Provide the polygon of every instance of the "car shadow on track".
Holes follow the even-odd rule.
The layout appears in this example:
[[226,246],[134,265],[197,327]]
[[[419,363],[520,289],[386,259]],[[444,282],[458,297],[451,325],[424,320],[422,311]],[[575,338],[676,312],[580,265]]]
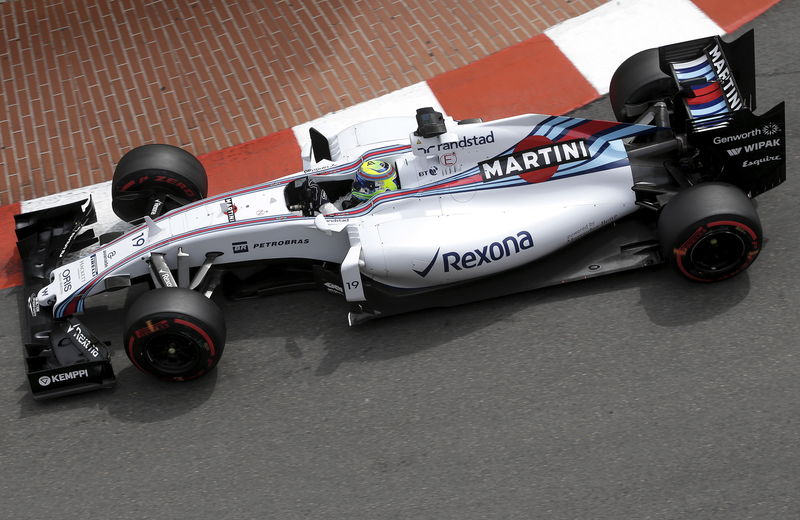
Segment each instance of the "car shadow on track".
[[150,423],[168,420],[181,416],[198,407],[209,399],[213,394],[217,379],[217,372],[213,371],[199,380],[181,384],[161,381],[140,372],[132,366],[127,366],[117,373],[117,384],[113,389],[97,391],[47,401],[35,401],[30,394],[27,383],[19,389],[27,394],[19,401],[20,409],[20,417],[24,418],[79,409],[105,410],[113,417],[123,422]]
[[[341,297],[315,291],[305,291],[260,299],[227,303],[224,307],[229,324],[228,343],[245,344],[259,343],[254,349],[270,348],[273,355],[278,348],[281,356],[296,361],[305,360],[304,365],[316,376],[329,376],[343,363],[350,361],[360,362],[384,360],[412,354],[460,338],[497,320],[496,311],[473,305],[447,309],[433,309],[373,320],[351,328],[347,323],[348,305]],[[465,309],[473,309],[468,320],[463,320]]]
[[[271,369],[270,377],[295,378],[301,373],[323,378],[335,373],[343,364],[382,361],[410,355],[475,336],[507,319],[521,309],[530,308],[540,316],[573,300],[606,300],[614,302],[618,291],[639,290],[640,300],[616,300],[620,305],[641,306],[652,323],[664,327],[687,327],[723,314],[744,300],[751,289],[748,272],[722,283],[700,284],[686,281],[668,268],[657,267],[644,270],[617,274],[455,307],[431,309],[375,320],[356,327],[348,327],[346,320],[348,305],[339,297],[314,290],[237,302],[220,302],[225,313],[228,327],[228,345],[220,368],[195,381],[183,383],[167,383],[140,372],[129,363],[120,345],[120,339],[125,305],[139,294],[143,288],[134,288],[129,295],[98,302],[83,319],[98,337],[112,340],[111,350],[119,384],[113,389],[42,402],[32,400],[26,384],[21,385],[20,414],[24,417],[82,408],[107,409],[109,414],[122,421],[144,423],[163,421],[185,414],[209,400],[215,391],[218,377],[236,378],[237,371],[248,375]],[[568,319],[577,323],[584,319],[579,309]]]
[[641,284],[640,292],[642,306],[653,324],[666,327],[675,327],[688,326],[711,319],[726,312],[744,300],[750,291],[750,275],[745,272],[729,280],[716,283],[699,283],[686,280],[665,268],[656,276],[650,277]]
[[44,401],[35,401],[30,394],[27,382],[19,389],[27,394],[19,400],[21,418],[83,408],[106,409],[110,415],[124,422],[148,423],[166,420],[182,415],[199,406],[212,396],[217,380],[217,372],[213,371],[206,376],[188,384],[165,382],[143,373],[131,365],[121,345],[121,338],[126,306],[148,288],[142,285],[133,287],[127,292],[111,293],[100,295],[90,300],[87,312],[78,318],[99,338],[111,342],[110,352],[117,379],[115,388]]
[[[545,314],[549,306],[564,307],[563,303],[588,297],[610,295],[622,290],[639,289],[640,302],[631,301],[629,305],[640,304],[653,324],[664,327],[685,327],[714,318],[740,303],[749,294],[750,284],[748,273],[722,283],[702,284],[687,281],[667,267],[657,267],[617,274],[455,307],[431,309],[374,320],[355,327],[348,327],[346,321],[347,305],[338,297],[312,291],[226,304],[225,309],[229,325],[229,342],[247,341],[249,337],[262,338],[262,342],[257,348],[272,347],[272,356],[280,348],[285,361],[305,359],[303,370],[310,369],[315,376],[331,375],[344,363],[381,361],[409,355],[473,336],[513,315],[522,308],[535,307],[538,313]],[[574,322],[581,322],[582,316],[576,311]],[[294,371],[286,371],[284,377],[291,377]]]

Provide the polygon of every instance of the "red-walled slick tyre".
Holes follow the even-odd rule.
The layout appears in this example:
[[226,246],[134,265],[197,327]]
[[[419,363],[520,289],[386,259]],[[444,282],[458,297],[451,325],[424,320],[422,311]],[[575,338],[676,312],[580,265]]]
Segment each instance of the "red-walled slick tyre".
[[701,282],[714,282],[733,277],[748,268],[759,254],[762,243],[762,230],[759,218],[751,201],[740,189],[732,185],[721,183],[706,183],[696,185],[681,192],[666,204],[659,217],[658,226],[663,255],[682,275],[691,280]]
[[181,381],[200,377],[215,367],[222,356],[226,334],[226,328],[222,312],[216,304],[198,292],[181,288],[159,288],[145,293],[136,300],[127,311],[124,339],[126,353],[133,364],[141,370],[166,380]]
[[124,155],[116,167],[112,181],[112,209],[118,217],[128,222],[139,220],[148,214],[156,197],[163,199],[162,213],[206,197],[208,190],[207,175],[201,162],[187,151],[166,144],[150,144],[135,148]]

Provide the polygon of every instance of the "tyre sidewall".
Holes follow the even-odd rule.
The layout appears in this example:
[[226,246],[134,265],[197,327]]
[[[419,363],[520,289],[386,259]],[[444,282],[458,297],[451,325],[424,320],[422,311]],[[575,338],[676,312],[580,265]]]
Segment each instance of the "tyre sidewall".
[[[759,218],[751,201],[743,192],[734,186],[722,183],[708,183],[694,186],[676,195],[662,210],[658,224],[663,256],[684,276],[692,281],[705,282],[720,281],[735,276],[748,268],[759,254],[762,244],[762,231]],[[701,243],[721,234],[730,237],[738,237],[741,241],[742,253],[738,261],[716,273],[705,270],[693,262],[693,253]]]
[[625,113],[625,105],[629,103],[636,105],[671,98],[675,93],[672,78],[661,70],[660,66],[658,49],[647,49],[631,56],[622,63],[616,70],[609,84],[609,100],[616,118],[619,122],[633,122],[637,116],[630,116]]
[[147,210],[147,200],[118,200],[117,196],[124,193],[146,190],[155,194],[171,195],[177,199],[189,202],[196,201],[206,197],[208,192],[208,181],[204,167],[192,154],[174,146],[159,144],[139,146],[125,154],[116,167],[112,181],[112,205],[115,212],[122,220],[131,221],[143,217]]
[[145,169],[135,171],[120,178],[113,188],[114,194],[123,193],[132,190],[140,189],[143,187],[161,193],[168,193],[190,201],[194,201],[199,200],[204,197],[203,192],[190,179],[171,171],[159,169]]
[[[682,236],[676,241],[680,244],[673,248],[674,263],[679,272],[690,280],[701,282],[711,282],[724,280],[740,273],[749,267],[760,252],[761,244],[760,238],[755,231],[752,223],[743,221],[742,217],[735,215],[721,215],[695,224],[693,232],[691,227],[687,228],[684,241]],[[743,253],[739,262],[723,270],[718,275],[710,274],[697,266],[692,259],[692,252],[705,240],[709,240],[714,233],[725,233],[736,236],[742,241]]]
[[[177,381],[192,379],[201,376],[215,367],[219,361],[223,352],[226,332],[221,310],[212,302],[199,293],[185,289],[168,288],[149,291],[136,300],[127,313],[124,339],[126,353],[134,365],[141,370],[166,380]],[[165,368],[151,358],[157,349],[165,344],[168,340],[174,340],[191,361],[178,367]]]

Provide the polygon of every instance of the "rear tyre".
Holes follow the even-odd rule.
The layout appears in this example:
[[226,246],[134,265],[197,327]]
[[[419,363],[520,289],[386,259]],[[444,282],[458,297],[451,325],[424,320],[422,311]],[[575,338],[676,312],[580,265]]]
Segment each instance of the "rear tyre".
[[217,305],[198,292],[182,288],[159,288],[145,293],[136,300],[127,311],[124,341],[126,352],[132,363],[142,371],[170,381],[182,381],[200,377],[215,367],[222,356],[226,334],[226,329],[223,314]]
[[138,220],[147,215],[156,197],[161,198],[164,202],[162,213],[206,197],[208,192],[207,175],[201,162],[187,151],[166,144],[150,144],[135,148],[124,155],[116,167],[112,181],[112,208],[116,215],[123,220],[130,222]]
[[625,60],[617,69],[612,77],[609,88],[609,99],[616,119],[621,122],[633,122],[655,102],[671,99],[677,92],[672,78],[661,70],[659,63],[659,56],[658,49],[649,49],[638,53]]
[[759,218],[751,200],[737,187],[723,183],[705,183],[696,185],[681,192],[666,204],[659,217],[658,226],[663,255],[682,275],[691,280],[701,282],[715,282],[735,276],[749,267],[760,252],[762,241],[762,230]]

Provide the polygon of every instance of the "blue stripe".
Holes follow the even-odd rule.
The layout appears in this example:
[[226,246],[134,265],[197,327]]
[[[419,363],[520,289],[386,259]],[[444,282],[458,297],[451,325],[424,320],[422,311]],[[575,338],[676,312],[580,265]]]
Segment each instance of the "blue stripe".
[[713,82],[716,78],[715,74],[711,68],[712,67],[708,67],[698,73],[682,74],[678,73],[676,75],[679,81],[685,81],[689,80],[702,78],[709,82]]
[[571,119],[567,117],[558,117],[550,126],[550,128],[546,130],[544,136],[551,140],[555,140],[553,136],[563,129],[562,125]]
[[705,103],[699,104],[687,104],[690,109],[693,113],[697,110],[698,111],[709,108],[710,107],[714,107],[722,103],[724,104],[724,97],[720,96]]
[[696,93],[700,90],[712,85],[712,82],[707,82],[707,83],[700,85],[694,85],[691,87],[694,93]]
[[700,117],[719,113],[723,111],[728,111],[728,108],[726,104],[724,99],[720,99],[711,105],[700,109],[696,109],[692,106],[690,110],[693,117]]
[[[113,267],[116,269],[122,268],[125,265],[135,261],[143,255],[166,245],[176,240],[184,239],[187,235],[192,234],[191,239],[220,231],[226,231],[232,228],[241,228],[278,222],[285,222],[288,220],[302,220],[302,217],[294,217],[293,219],[279,218],[277,216],[258,219],[246,220],[238,222],[232,225],[216,224],[199,229],[188,231],[180,235],[167,238],[158,242],[147,245],[143,250],[135,252]],[[86,288],[102,281],[104,277],[89,280],[53,309],[53,316],[57,318],[64,318],[64,312],[67,306]],[[83,312],[85,299],[89,296],[88,292],[80,298],[76,312]],[[308,220],[313,220],[313,218],[305,218]]]
[[[620,142],[619,148],[612,147],[611,151],[607,151],[612,144],[618,140],[633,135],[640,135],[650,132],[635,128],[626,127],[610,133],[601,140],[594,143],[590,148],[590,152],[593,157],[587,161],[573,163],[564,168],[559,169],[559,173],[569,172],[570,174],[582,171],[599,166],[609,161],[627,160],[627,154],[623,146]],[[648,131],[656,131],[655,126]]]
[[606,171],[612,169],[629,166],[629,162],[627,157],[623,158],[616,161],[597,166],[587,171],[575,172],[564,175],[553,176],[553,180],[555,180],[593,173],[602,171]]
[[[641,132],[636,129],[632,129],[628,127],[618,128],[620,127],[613,127],[597,134],[598,139],[590,145],[589,149],[590,155],[596,155],[599,151],[601,147],[609,141],[615,140],[627,137]],[[598,138],[602,136],[602,139]]]
[[[606,149],[611,145],[606,141],[601,147],[599,152],[590,159],[585,161],[568,164],[566,167],[560,168],[556,175],[567,173],[583,172],[592,168],[598,167],[608,162],[619,160],[621,156],[619,153],[610,152],[606,152]],[[623,156],[625,156],[623,151]]]
[[691,67],[684,68],[680,68],[678,65],[674,65],[676,72],[683,73],[689,73],[697,71],[710,66],[708,59],[705,60],[705,61]]
[[556,119],[560,116],[548,116],[535,126],[532,130],[528,135],[528,137],[535,135],[544,135],[539,133],[542,128],[549,125],[551,121]]
[[551,139],[554,141],[557,141],[564,137],[570,130],[584,123],[587,120],[581,119],[574,119],[574,122],[570,124],[564,125],[561,127],[561,131]]

